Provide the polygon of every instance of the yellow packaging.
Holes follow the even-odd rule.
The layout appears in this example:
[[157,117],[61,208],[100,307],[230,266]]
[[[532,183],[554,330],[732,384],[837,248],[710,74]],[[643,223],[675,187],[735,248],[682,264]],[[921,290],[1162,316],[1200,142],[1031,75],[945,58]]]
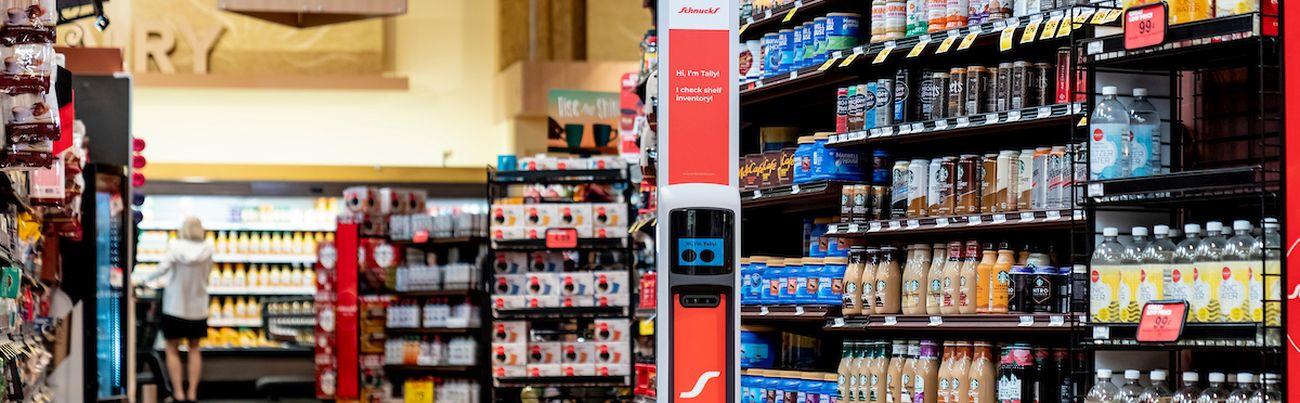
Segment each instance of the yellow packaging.
[[1225,317],[1220,300],[1219,290],[1224,278],[1224,271],[1230,273],[1230,269],[1219,262],[1207,262],[1205,263],[1197,263],[1193,270],[1193,278],[1188,300],[1192,314],[1188,315],[1197,322],[1222,322]]
[[1164,298],[1164,291],[1165,273],[1168,268],[1168,264],[1147,264],[1141,266],[1139,270],[1139,281],[1136,291],[1135,298],[1139,310],[1148,302],[1154,300],[1159,300]]
[[1259,321],[1263,320],[1267,326],[1281,326],[1281,316],[1282,286],[1280,281],[1281,269],[1281,260],[1269,259],[1264,262],[1264,272],[1266,275],[1263,279],[1263,299],[1269,300],[1266,302],[1262,301],[1262,312],[1257,312],[1252,306],[1252,317],[1254,321]]
[[1093,321],[1101,323],[1112,323],[1120,321],[1121,308],[1118,293],[1121,288],[1120,270],[1121,266],[1109,265],[1094,265],[1090,274],[1090,316]]
[[1124,265],[1118,266],[1119,276],[1119,287],[1116,292],[1117,300],[1117,306],[1120,308],[1117,322],[1128,323],[1137,323],[1141,315],[1141,305],[1138,300],[1138,290],[1141,283],[1141,266],[1137,265]]
[[1169,24],[1171,25],[1190,22],[1212,18],[1215,11],[1210,0],[1168,0],[1169,10]]
[[1215,17],[1224,17],[1255,12],[1259,10],[1259,0],[1215,0]]
[[432,381],[428,380],[407,380],[403,388],[404,394],[404,403],[432,403],[434,400],[434,385]]
[[[1252,282],[1257,282],[1259,277],[1261,261],[1233,261],[1224,263],[1226,269],[1222,274],[1223,281],[1220,286],[1218,294],[1224,316],[1224,320],[1228,322],[1252,322],[1252,307],[1258,305],[1251,302],[1256,300],[1255,296],[1262,297],[1261,293],[1253,293]],[[1258,288],[1262,290],[1262,285]]]

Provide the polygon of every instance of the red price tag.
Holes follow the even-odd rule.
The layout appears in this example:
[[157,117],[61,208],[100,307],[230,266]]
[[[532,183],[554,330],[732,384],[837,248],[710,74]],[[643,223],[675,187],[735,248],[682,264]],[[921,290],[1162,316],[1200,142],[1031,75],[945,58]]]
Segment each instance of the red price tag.
[[578,235],[576,229],[572,228],[551,228],[546,231],[545,236],[546,248],[557,249],[573,248],[577,246],[578,240]]
[[1186,319],[1188,305],[1186,301],[1151,301],[1144,305],[1136,337],[1137,342],[1173,342],[1178,340],[1181,335]]
[[1124,45],[1126,50],[1130,50],[1154,46],[1164,43],[1168,24],[1167,15],[1167,6],[1163,1],[1149,4],[1128,9],[1125,13],[1124,20]]
[[429,235],[428,231],[424,230],[419,230],[421,231],[417,231],[413,234],[412,241],[414,243],[424,243],[428,241]]

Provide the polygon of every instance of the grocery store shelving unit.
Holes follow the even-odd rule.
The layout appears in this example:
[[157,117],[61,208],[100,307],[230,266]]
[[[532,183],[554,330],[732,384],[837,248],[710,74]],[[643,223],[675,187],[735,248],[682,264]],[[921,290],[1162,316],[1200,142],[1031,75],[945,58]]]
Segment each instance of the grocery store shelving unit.
[[[594,319],[611,318],[625,318],[635,326],[636,317],[633,307],[636,299],[633,291],[636,265],[632,258],[633,244],[630,235],[618,238],[578,238],[575,247],[558,249],[548,247],[545,239],[515,240],[490,240],[491,252],[568,250],[581,251],[607,251],[618,254],[629,274],[628,306],[563,307],[491,309],[492,320],[528,320],[530,324],[543,323],[556,328],[543,330],[530,325],[530,333],[571,333],[569,323],[588,324]],[[606,184],[615,185],[614,191],[621,191],[622,200],[630,206],[625,217],[637,217],[636,212],[628,201],[633,190],[629,184],[631,177],[627,169],[594,169],[588,170],[520,171],[489,170],[489,205],[507,195],[509,186],[538,184],[557,185]],[[594,388],[624,388],[632,385],[632,361],[628,359],[628,376],[492,377],[492,391],[487,402],[508,402],[518,398],[518,389],[529,387]],[[485,275],[484,289],[491,289],[492,277]],[[635,348],[635,338],[629,337],[629,355]],[[491,322],[485,320],[484,327],[491,330]],[[506,389],[515,390],[510,393],[500,392]],[[486,361],[489,368],[492,361]]]
[[[1102,180],[1081,183],[1090,229],[1099,233],[1102,227],[1114,224],[1114,216],[1139,214],[1178,229],[1183,224],[1219,220],[1230,228],[1232,219],[1248,219],[1257,230],[1265,217],[1276,217],[1283,226],[1283,154],[1280,41],[1276,25],[1278,17],[1255,12],[1169,26],[1164,43],[1141,49],[1126,49],[1121,29],[1078,41],[1074,46],[1082,61],[1078,67],[1089,76],[1088,100],[1091,107],[1102,85],[1112,85],[1114,81],[1169,82],[1168,96],[1152,98],[1158,109],[1167,101],[1168,156],[1164,164],[1169,173],[1133,178]],[[1136,323],[1091,323],[1084,345],[1098,354],[1155,351],[1166,353],[1170,370],[1286,372],[1282,319],[1272,322],[1220,323],[1187,323],[1179,339],[1171,343],[1143,343],[1135,340]],[[1278,273],[1260,273],[1265,280],[1286,283],[1285,257]],[[1265,306],[1276,304],[1279,316],[1286,317],[1284,295],[1264,299]],[[1280,247],[1265,247],[1267,252],[1285,256]],[[1284,381],[1279,383],[1284,393],[1293,386]]]

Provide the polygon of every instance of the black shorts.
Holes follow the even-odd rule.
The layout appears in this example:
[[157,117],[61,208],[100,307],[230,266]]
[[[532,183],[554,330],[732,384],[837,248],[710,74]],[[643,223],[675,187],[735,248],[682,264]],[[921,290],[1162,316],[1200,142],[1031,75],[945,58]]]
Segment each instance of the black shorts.
[[208,328],[207,319],[193,320],[189,320],[175,317],[168,315],[163,315],[161,321],[161,329],[165,339],[169,340],[182,339],[187,339],[196,341],[206,337]]

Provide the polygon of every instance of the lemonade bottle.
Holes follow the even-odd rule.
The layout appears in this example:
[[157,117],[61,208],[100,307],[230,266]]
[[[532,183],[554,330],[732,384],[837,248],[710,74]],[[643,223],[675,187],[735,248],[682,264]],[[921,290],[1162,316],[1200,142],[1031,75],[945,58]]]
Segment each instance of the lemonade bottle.
[[1121,321],[1129,323],[1137,323],[1140,316],[1142,307],[1146,301],[1139,297],[1139,289],[1142,282],[1142,255],[1149,244],[1148,237],[1148,229],[1144,227],[1132,227],[1132,243],[1125,248],[1121,257],[1122,265],[1120,276],[1121,282]]
[[1153,229],[1154,239],[1141,253],[1140,283],[1137,289],[1137,297],[1140,306],[1149,301],[1164,298],[1164,278],[1172,263],[1177,246],[1169,237],[1170,228],[1165,225],[1156,225]]
[[1197,245],[1194,255],[1193,283],[1189,295],[1190,308],[1195,318],[1201,322],[1220,322],[1225,318],[1218,292],[1226,273],[1230,275],[1230,270],[1223,264],[1223,254],[1228,244],[1227,240],[1221,235],[1222,223],[1217,221],[1211,221],[1206,224],[1206,237]]
[[[1195,249],[1201,240],[1199,236],[1201,230],[1199,224],[1189,223],[1184,226],[1185,239],[1178,243],[1169,269],[1166,273],[1165,280],[1164,299],[1189,301],[1194,275],[1194,261]],[[1194,314],[1188,316],[1188,321],[1193,322],[1197,321]]]
[[1262,290],[1261,275],[1263,271],[1262,251],[1255,238],[1250,235],[1252,225],[1247,220],[1235,220],[1233,224],[1234,236],[1227,241],[1228,245],[1223,254],[1224,267],[1229,271],[1223,274],[1224,279],[1219,289],[1218,296],[1227,320],[1231,322],[1247,322],[1252,320],[1252,307],[1258,305],[1251,302],[1257,297],[1262,298],[1262,293],[1251,292],[1257,289]]
[[1103,242],[1097,246],[1091,260],[1090,287],[1090,316],[1094,321],[1102,323],[1111,322],[1119,322],[1121,318],[1120,272],[1124,247],[1118,240],[1118,229],[1114,227],[1105,227],[1103,231]]
[[1279,225],[1276,218],[1266,218],[1263,224],[1263,232],[1257,243],[1262,244],[1262,251],[1264,258],[1264,277],[1261,293],[1264,298],[1254,299],[1252,290],[1252,303],[1267,299],[1259,310],[1252,306],[1252,318],[1256,321],[1264,320],[1267,326],[1281,326],[1281,308],[1282,288],[1280,280],[1281,271],[1282,239],[1279,230]]

